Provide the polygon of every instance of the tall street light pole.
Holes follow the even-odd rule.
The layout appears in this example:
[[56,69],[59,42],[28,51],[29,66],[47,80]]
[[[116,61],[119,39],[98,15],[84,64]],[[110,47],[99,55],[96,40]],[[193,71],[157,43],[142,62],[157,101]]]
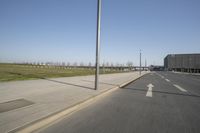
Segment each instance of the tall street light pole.
[[147,67],[147,60],[145,58],[145,67]]
[[140,51],[140,72],[139,70],[141,76],[141,49]]
[[145,70],[147,70],[147,67],[146,69],[147,65],[147,60],[145,58]]
[[97,25],[96,40],[96,64],[95,79],[95,89],[96,91],[99,87],[99,57],[100,49],[99,51],[100,47],[100,30],[101,16],[101,0],[98,0],[97,5]]

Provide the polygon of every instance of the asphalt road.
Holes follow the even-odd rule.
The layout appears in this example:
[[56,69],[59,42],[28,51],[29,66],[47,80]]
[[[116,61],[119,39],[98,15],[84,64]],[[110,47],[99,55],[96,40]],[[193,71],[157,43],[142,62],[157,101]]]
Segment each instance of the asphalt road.
[[123,88],[116,91],[97,101],[85,108],[63,119],[58,121],[39,131],[39,132],[44,133],[113,133],[200,133],[200,77],[196,76],[187,75],[181,74],[177,74],[170,72],[157,72],[155,73],[147,74],[147,75]]

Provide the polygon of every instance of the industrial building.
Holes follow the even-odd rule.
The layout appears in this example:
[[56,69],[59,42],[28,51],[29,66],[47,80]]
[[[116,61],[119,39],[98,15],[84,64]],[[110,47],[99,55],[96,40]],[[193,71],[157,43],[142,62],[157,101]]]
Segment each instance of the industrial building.
[[165,70],[174,71],[186,72],[195,73],[200,73],[200,54],[171,54],[167,55],[164,59],[164,66]]

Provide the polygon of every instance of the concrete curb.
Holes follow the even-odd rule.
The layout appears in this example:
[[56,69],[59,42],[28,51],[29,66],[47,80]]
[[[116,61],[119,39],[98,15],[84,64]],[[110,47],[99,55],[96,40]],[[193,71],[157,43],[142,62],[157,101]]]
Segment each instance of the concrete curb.
[[51,114],[45,117],[39,119],[35,121],[28,123],[23,126],[16,128],[10,131],[7,132],[10,133],[30,133],[38,130],[60,119],[65,116],[65,117],[85,107],[93,102],[94,102],[98,99],[105,96],[110,93],[122,87],[126,86],[131,83],[139,79],[143,76],[149,73],[145,73],[145,74],[140,76],[135,79],[129,80],[124,83],[120,85],[109,89],[101,92],[98,94],[89,98],[75,104],[71,106],[54,113]]

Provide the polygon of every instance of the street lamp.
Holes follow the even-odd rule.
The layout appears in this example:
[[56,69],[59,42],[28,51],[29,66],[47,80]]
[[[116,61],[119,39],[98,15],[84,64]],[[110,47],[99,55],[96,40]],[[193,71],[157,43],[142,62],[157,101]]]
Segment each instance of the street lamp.
[[96,40],[96,62],[95,66],[96,64],[95,79],[95,89],[96,91],[99,87],[99,55],[100,49],[99,51],[100,47],[100,29],[101,15],[101,0],[98,0],[97,5],[97,25]]
[[140,72],[139,70],[141,76],[141,49],[140,51]]

